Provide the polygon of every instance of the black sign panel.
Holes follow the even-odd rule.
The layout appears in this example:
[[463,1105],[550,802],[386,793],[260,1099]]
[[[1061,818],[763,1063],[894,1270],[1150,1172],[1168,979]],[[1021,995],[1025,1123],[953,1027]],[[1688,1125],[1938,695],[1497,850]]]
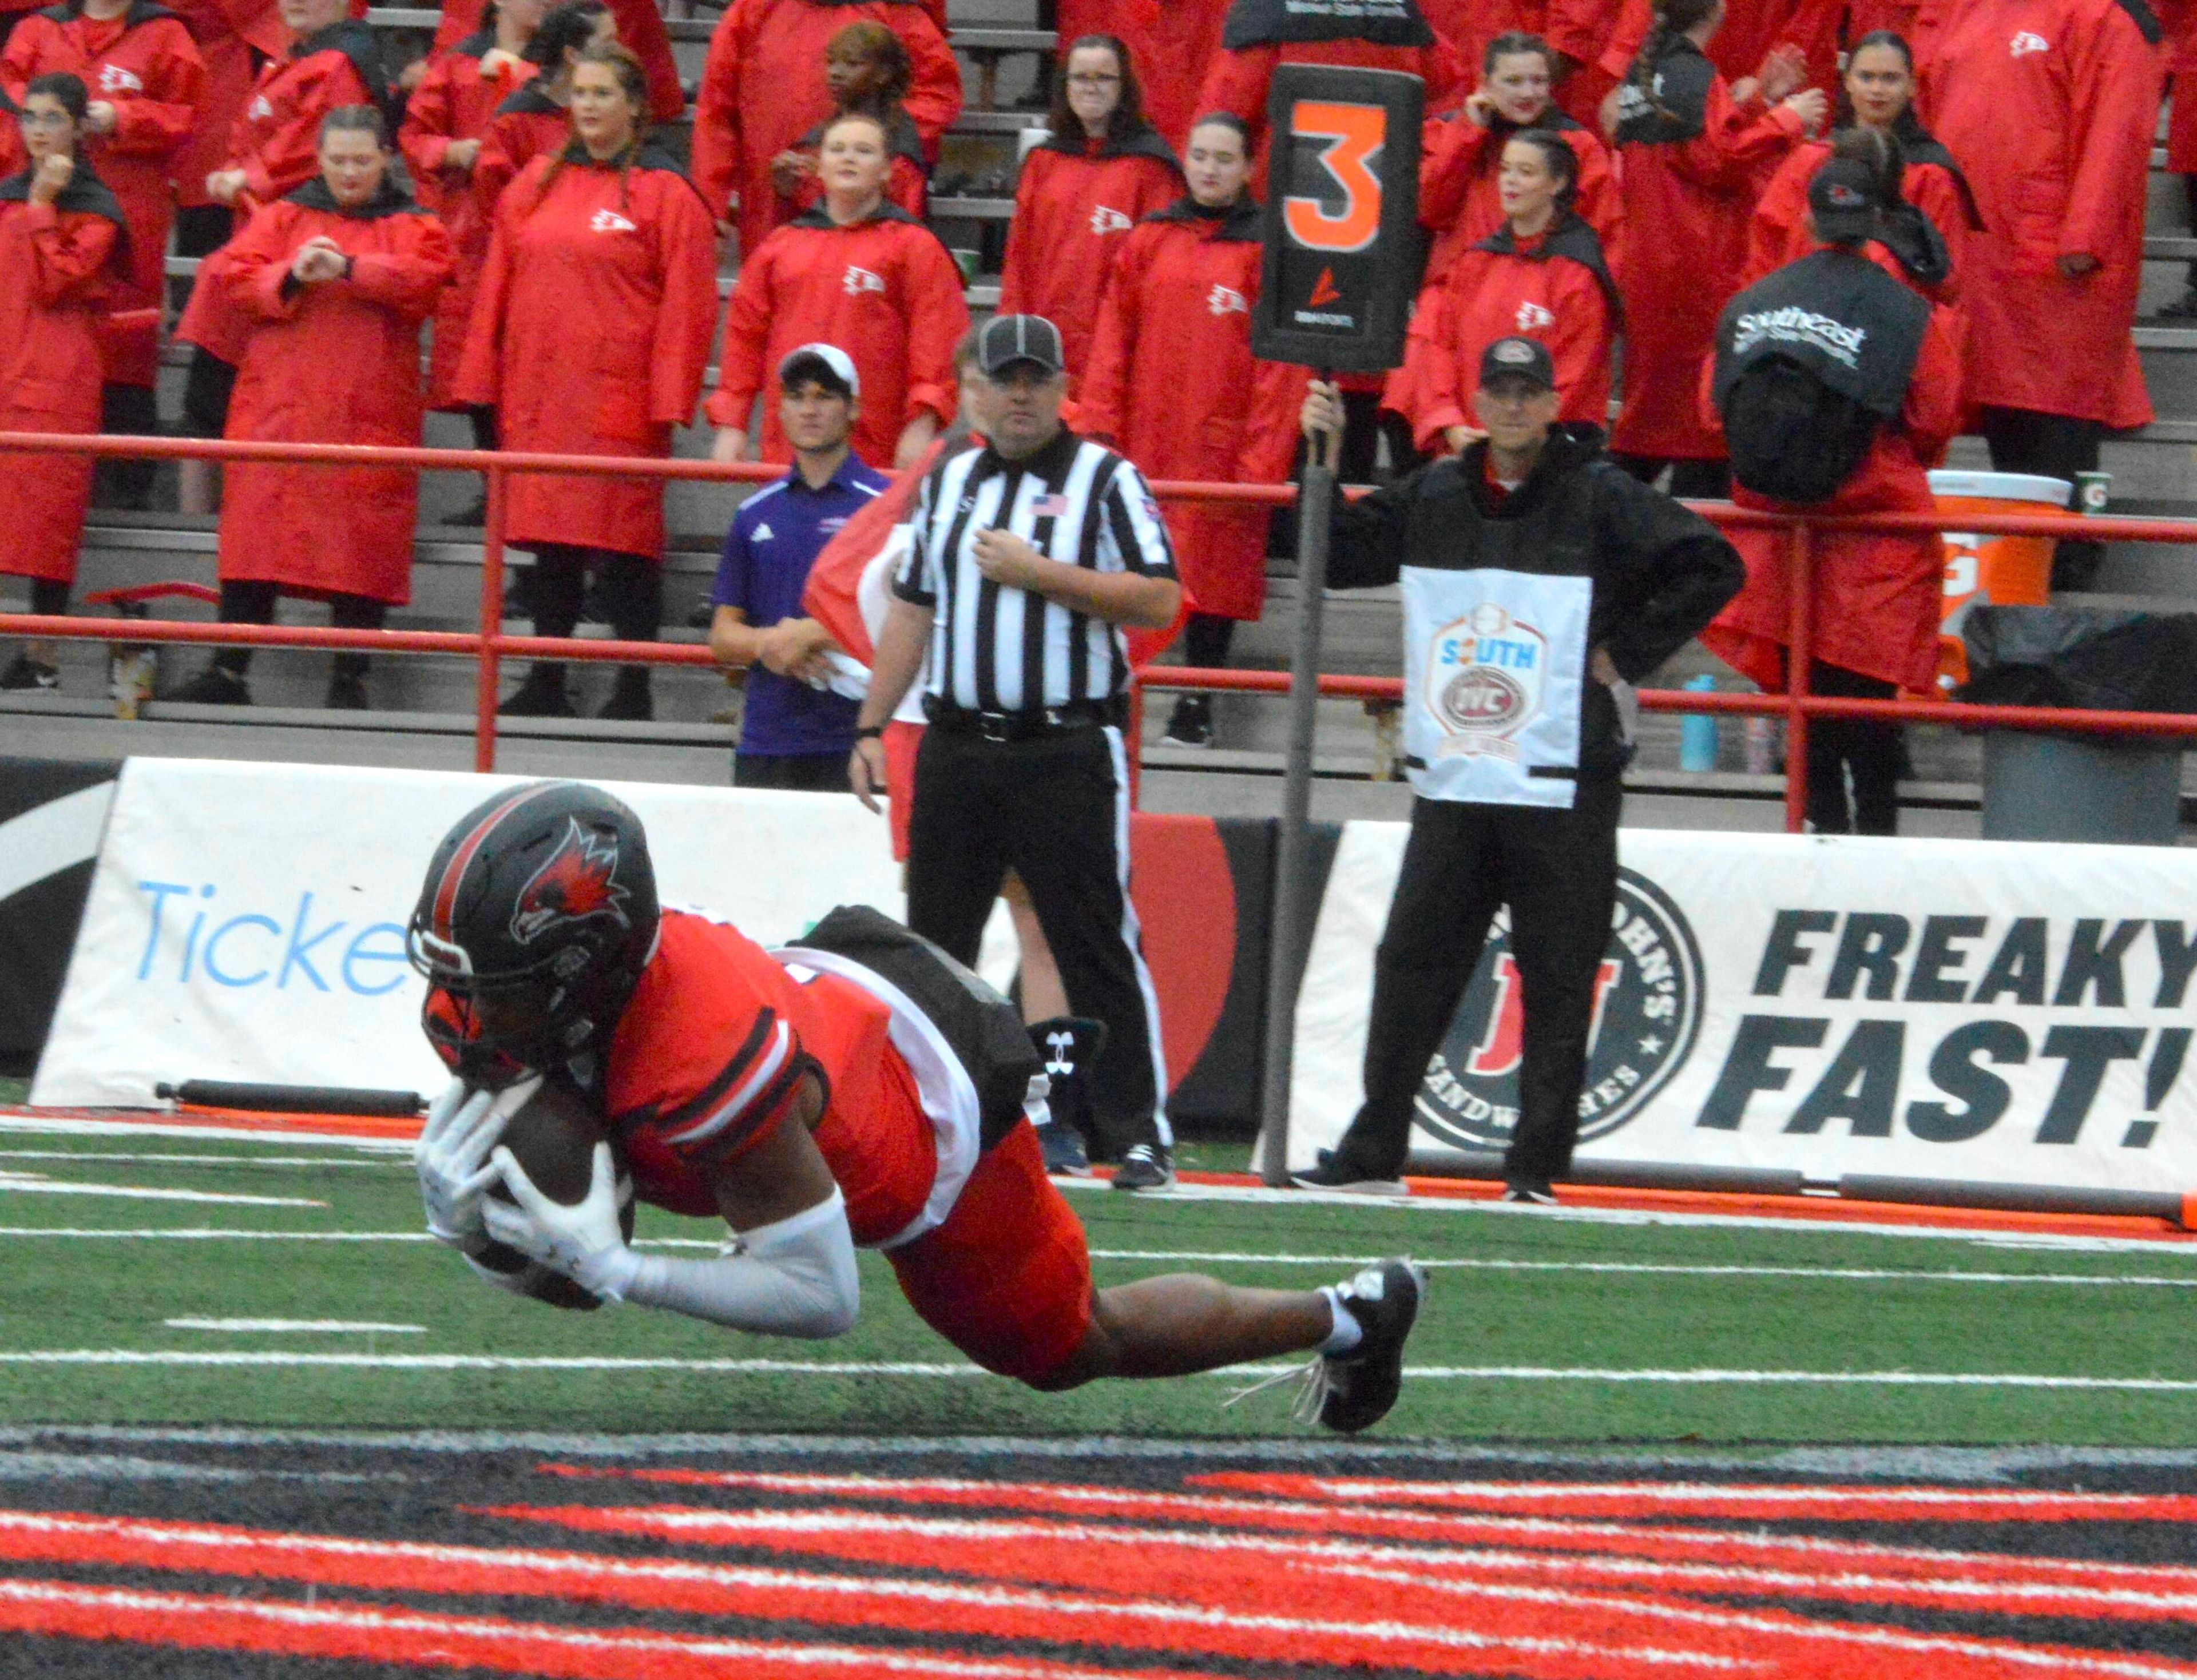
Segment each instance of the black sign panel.
[[1375,373],[1400,366],[1418,272],[1417,177],[1424,88],[1418,77],[1388,71],[1284,64],[1274,72],[1268,109],[1272,148],[1269,198],[1265,207],[1261,297],[1253,322],[1253,351],[1261,358],[1342,372]]

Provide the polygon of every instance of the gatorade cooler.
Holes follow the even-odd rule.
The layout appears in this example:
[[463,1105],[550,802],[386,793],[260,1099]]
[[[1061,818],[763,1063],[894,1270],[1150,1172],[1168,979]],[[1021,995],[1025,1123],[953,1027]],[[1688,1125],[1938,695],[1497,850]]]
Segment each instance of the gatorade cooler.
[[[1961,637],[1961,622],[1970,605],[2047,605],[2055,542],[2044,537],[1980,535],[1948,530],[1943,534],[1945,560],[1939,686],[1947,692],[1967,681],[1965,650]],[[1939,470],[1928,474],[1938,511],[1948,516],[1963,513],[2003,514],[2058,513],[2067,509],[2073,489],[2069,481],[2042,476]]]

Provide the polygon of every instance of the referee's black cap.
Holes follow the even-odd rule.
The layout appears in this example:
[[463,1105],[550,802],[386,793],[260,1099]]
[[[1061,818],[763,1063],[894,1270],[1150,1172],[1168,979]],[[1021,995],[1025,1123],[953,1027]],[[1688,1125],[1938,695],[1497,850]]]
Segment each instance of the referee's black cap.
[[1064,355],[1059,330],[1049,319],[1035,315],[998,316],[985,325],[978,339],[977,357],[979,368],[988,377],[995,377],[1017,362],[1029,362],[1049,374],[1057,374],[1064,369]]

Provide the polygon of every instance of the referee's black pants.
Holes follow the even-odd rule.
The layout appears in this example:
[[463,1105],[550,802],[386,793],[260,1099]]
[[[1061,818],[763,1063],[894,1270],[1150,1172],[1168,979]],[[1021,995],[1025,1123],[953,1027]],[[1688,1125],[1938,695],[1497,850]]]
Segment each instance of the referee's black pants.
[[1163,1072],[1156,999],[1128,895],[1127,766],[1119,729],[1089,726],[1021,741],[1000,743],[935,726],[926,728],[918,753],[909,829],[908,924],[973,969],[983,933],[1008,868],[1023,880],[1075,1012],[1104,1022],[1109,1037],[1091,1081],[1099,1150],[1111,1159],[1138,1142],[1173,1144],[1162,1106]]
[[1607,951],[1614,913],[1621,784],[1614,776],[1582,781],[1571,809],[1417,799],[1392,907],[1377,952],[1364,1075],[1365,1101],[1336,1150],[1336,1160],[1369,1177],[1392,1178],[1405,1166],[1414,1102],[1455,1015],[1498,906],[1510,907],[1510,945],[1522,985],[1523,1023],[1520,1111],[1504,1163],[1511,1183],[1542,1185],[1568,1173],[1577,1136],[1597,970]]

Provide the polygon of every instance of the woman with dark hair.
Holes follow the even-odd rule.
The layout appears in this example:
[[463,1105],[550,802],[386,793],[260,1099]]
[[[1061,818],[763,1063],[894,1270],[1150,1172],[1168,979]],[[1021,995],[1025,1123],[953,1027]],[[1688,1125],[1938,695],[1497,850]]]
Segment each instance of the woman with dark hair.
[[569,109],[573,74],[584,52],[617,41],[616,20],[605,0],[574,0],[547,12],[520,55],[530,73],[513,77],[518,84],[495,108],[483,131],[481,148],[471,174],[479,213],[492,231],[500,196],[524,168],[539,156],[555,154],[569,142],[572,130]]
[[1829,101],[1820,89],[1798,89],[1799,67],[1774,55],[1760,84],[1730,89],[1704,51],[1725,17],[1725,0],[1657,0],[1653,25],[1617,93],[1616,141],[1627,229],[1633,230],[1619,276],[1627,325],[1624,403],[1611,438],[1612,458],[1647,482],[1672,466],[1671,494],[1682,496],[1724,496],[1730,473],[1720,439],[1703,422],[1695,395],[1701,365],[1710,354],[1718,316],[1744,275],[1748,226],[1762,175],[1823,121]]
[[[615,37],[633,51],[642,64],[650,88],[650,118],[658,124],[677,122],[686,108],[683,87],[664,19],[655,0],[607,0],[616,24]],[[441,19],[430,51],[437,58],[456,47],[465,38],[493,29],[496,0],[450,0],[441,8]]]
[[[89,100],[84,81],[64,72],[38,77],[25,89],[17,122],[28,165],[0,183],[0,432],[93,433],[99,430],[102,370],[98,338],[101,319],[130,273],[128,233],[123,209],[78,155]],[[92,466],[90,457],[26,454],[8,462],[7,517],[0,521],[0,574],[30,578],[33,613],[66,614],[90,489]],[[32,641],[0,674],[0,689],[52,689],[60,681],[50,644]]]
[[863,463],[882,470],[909,467],[954,415],[957,406],[952,351],[970,323],[960,270],[935,234],[884,200],[891,161],[883,124],[873,116],[850,114],[833,119],[822,136],[818,171],[825,197],[817,208],[776,229],[745,258],[725,317],[719,388],[708,401],[708,418],[718,428],[714,453],[719,461],[744,459],[754,399],[763,391],[761,459],[789,463],[792,452],[780,420],[774,380],[786,355],[804,343],[833,344],[854,360],[860,380],[852,447]]
[[[1304,391],[1302,370],[1254,358],[1249,324],[1261,290],[1261,208],[1249,191],[1249,142],[1243,123],[1231,114],[1214,113],[1193,126],[1185,154],[1188,195],[1142,222],[1122,245],[1101,307],[1082,388],[1080,432],[1128,455],[1151,478],[1278,484],[1287,479],[1295,448],[1294,420]],[[1256,621],[1263,609],[1267,516],[1261,508],[1206,502],[1171,505],[1165,515],[1191,612],[1185,634],[1185,656],[1194,667],[1225,666],[1235,622]],[[1208,746],[1213,739],[1209,696],[1185,694],[1177,703],[1166,737],[1172,744]]]
[[1748,283],[1818,248],[1809,236],[1807,186],[1835,148],[1874,167],[1887,203],[1882,237],[1900,261],[1908,281],[1937,302],[1953,303],[1958,297],[1961,252],[1968,235],[1981,223],[1965,178],[1951,154],[1924,129],[1912,106],[1916,81],[1911,53],[1904,38],[1886,30],[1863,36],[1848,54],[1840,101],[1839,130],[1833,139],[1805,141],[1788,155],[1762,193],[1750,229]]
[[[455,391],[460,401],[495,406],[503,446],[517,451],[623,457],[670,455],[672,429],[693,418],[716,318],[716,233],[705,209],[671,158],[643,142],[648,83],[638,61],[615,43],[587,49],[571,75],[572,140],[558,154],[535,158],[502,196]],[[530,596],[536,634],[567,638],[578,623],[588,566],[598,565],[614,632],[623,640],[654,640],[660,618],[664,529],[661,480],[522,474],[509,480],[507,526],[511,542],[536,553]],[[513,715],[573,715],[562,663],[539,661],[502,710]],[[602,716],[633,720],[653,716],[648,669],[623,666]]]
[[[926,214],[926,171],[920,135],[901,104],[909,89],[910,65],[905,47],[890,28],[865,19],[848,25],[832,38],[826,53],[826,78],[836,106],[835,115],[868,115],[878,120],[886,133],[892,168],[886,192],[887,200],[919,221]],[[782,221],[813,209],[825,195],[816,165],[826,123],[820,122],[772,162],[773,182],[781,200]]]
[[[258,210],[228,249],[220,275],[234,307],[252,323],[224,432],[230,440],[413,447],[420,441],[422,412],[419,332],[453,273],[449,243],[442,226],[395,182],[381,113],[368,106],[333,111],[322,122],[319,177]],[[344,468],[236,463],[229,468],[217,550],[223,622],[271,623],[280,593],[327,601],[339,629],[380,629],[388,606],[409,600],[418,478],[410,469]],[[250,704],[248,648],[219,651],[206,669],[170,698],[202,704]],[[366,710],[365,654],[336,654],[326,704],[334,709]]]
[[919,0],[732,0],[713,32],[695,103],[693,139],[693,178],[714,217],[737,219],[739,254],[749,258],[788,216],[773,181],[774,163],[820,123],[832,119],[836,101],[818,69],[830,39],[852,21],[867,20],[884,26],[900,38],[909,59],[911,84],[902,103],[921,138],[926,161],[935,161],[939,138],[959,114],[964,101],[960,71],[942,26]]
[[1041,315],[1059,328],[1070,381],[1081,381],[1101,299],[1123,239],[1139,222],[1178,200],[1183,179],[1171,149],[1142,114],[1141,92],[1129,51],[1118,37],[1101,34],[1083,37],[1072,45],[1054,93],[1046,136],[1023,161],[1001,275],[1000,313]]
[[1574,209],[1578,156],[1565,135],[1529,128],[1514,132],[1504,144],[1498,186],[1504,224],[1458,256],[1446,276],[1423,289],[1414,316],[1406,364],[1394,378],[1388,403],[1412,421],[1416,445],[1429,453],[1456,454],[1481,434],[1469,418],[1483,351],[1498,339],[1525,335],[1547,345],[1554,365],[1561,421],[1607,425],[1614,342],[1622,310],[1597,236]]
[[[1813,693],[1852,698],[1891,698],[1898,689],[1931,692],[1936,678],[1944,566],[1942,542],[1935,532],[1893,533],[1818,530],[1810,571]],[[1878,424],[1861,462],[1829,499],[1806,506],[1809,513],[1929,513],[1935,507],[1927,475],[1959,427],[1962,379],[1957,320],[1951,309],[1929,307],[1898,414]],[[1816,718],[1808,727],[1806,816],[1816,831],[1885,835],[1897,831],[1898,727],[1852,719]],[[1769,692],[1785,687],[1791,623],[1786,547],[1781,531],[1735,530],[1728,534],[1747,565],[1747,583],[1700,636],[1705,645]],[[1869,264],[1913,287],[1884,236],[1881,178],[1864,159],[1836,157],[1824,164],[1853,209],[1810,213],[1810,255],[1780,272],[1851,303],[1869,285],[1899,295],[1862,267]],[[1706,422],[1716,422],[1713,359],[1703,371],[1696,395]],[[1760,510],[1802,511],[1735,487],[1736,503]],[[1834,213],[1851,225],[1825,225]]]
[[[173,164],[197,119],[206,78],[205,64],[183,22],[162,8],[127,0],[68,0],[69,3],[32,13],[9,38],[0,66],[0,89],[19,99],[33,77],[60,71],[75,74],[98,93],[87,107],[84,157],[122,205],[130,229],[131,282],[102,335],[106,375],[102,430],[148,436],[160,431],[156,398],[160,313],[165,293],[165,261],[176,203],[169,181]],[[126,504],[143,507],[148,499],[154,462],[113,462],[109,472]]]
[[1461,252],[1497,230],[1505,219],[1497,188],[1507,139],[1524,129],[1556,134],[1576,154],[1575,182],[1568,206],[1596,232],[1606,259],[1615,266],[1624,211],[1608,151],[1596,135],[1558,108],[1551,98],[1555,53],[1542,38],[1522,32],[1497,36],[1486,49],[1480,85],[1455,111],[1427,121],[1420,162],[1419,221],[1433,235],[1424,283],[1438,284]]
[[[432,339],[428,407],[441,412],[461,408],[452,393],[480,271],[486,259],[492,207],[483,204],[473,182],[489,123],[501,103],[537,72],[524,55],[547,14],[547,0],[491,0],[483,16],[483,26],[433,58],[409,101],[397,145],[412,177],[420,204],[441,222],[451,241],[456,278],[440,295]],[[483,413],[475,412],[473,424],[477,447],[494,448],[495,438]]]

